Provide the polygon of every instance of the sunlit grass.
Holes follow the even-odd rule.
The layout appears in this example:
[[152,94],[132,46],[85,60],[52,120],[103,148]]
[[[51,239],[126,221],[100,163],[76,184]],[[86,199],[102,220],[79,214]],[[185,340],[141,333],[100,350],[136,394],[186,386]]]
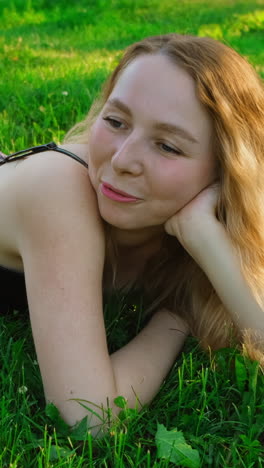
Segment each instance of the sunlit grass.
[[[262,466],[264,427],[264,406],[263,401],[264,381],[257,364],[241,357],[235,350],[225,349],[211,355],[200,350],[196,342],[192,339],[188,340],[183,353],[167,378],[149,409],[145,408],[139,414],[129,413],[114,424],[107,435],[103,439],[95,441],[87,432],[80,429],[70,435],[58,421],[45,413],[42,386],[31,335],[25,324],[26,318],[11,317],[1,320],[0,352],[3,365],[0,373],[1,385],[4,393],[1,402],[1,421],[0,466],[8,466],[15,462],[17,467],[54,466],[77,466],[114,467],[156,467],[174,466],[165,459],[158,459],[155,438],[158,423],[162,424],[170,430],[176,428],[184,433],[185,439],[192,448],[198,450],[202,467],[239,467]],[[136,332],[137,326],[134,322],[135,309],[128,308],[117,298],[111,301],[106,314],[106,324],[109,344],[112,351],[120,346]]]
[[80,1],[69,4],[64,2],[34,1],[21,2],[17,0],[9,6],[3,7],[0,28],[0,49],[1,53],[0,70],[1,75],[0,90],[0,116],[1,120],[0,145],[4,151],[9,152],[22,147],[52,139],[61,140],[65,132],[78,120],[82,119],[109,72],[113,69],[120,50],[130,43],[147,35],[165,33],[173,31],[211,36],[225,41],[247,57],[256,67],[259,72],[263,73],[264,52],[261,39],[263,31],[264,6],[262,1],[213,1],[208,4],[200,1],[182,2],[149,0],[125,1]]

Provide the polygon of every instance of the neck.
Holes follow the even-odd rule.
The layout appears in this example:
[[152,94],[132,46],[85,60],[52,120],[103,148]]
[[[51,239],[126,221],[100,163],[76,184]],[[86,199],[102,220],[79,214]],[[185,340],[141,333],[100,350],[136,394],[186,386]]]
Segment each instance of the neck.
[[156,227],[146,229],[138,230],[121,230],[112,226],[111,231],[112,238],[116,244],[119,250],[133,249],[140,250],[145,248],[151,245],[155,245],[160,247],[164,238],[165,234],[164,228]]
[[[153,232],[151,237],[148,232],[144,235],[130,231],[122,231],[111,226],[109,234],[116,247],[116,266],[115,287],[119,288],[136,281],[141,276],[148,261],[159,252],[162,247],[165,233],[163,229],[163,235]],[[106,253],[106,259],[104,273],[104,282],[106,290],[111,290],[113,277],[112,262],[109,249]]]

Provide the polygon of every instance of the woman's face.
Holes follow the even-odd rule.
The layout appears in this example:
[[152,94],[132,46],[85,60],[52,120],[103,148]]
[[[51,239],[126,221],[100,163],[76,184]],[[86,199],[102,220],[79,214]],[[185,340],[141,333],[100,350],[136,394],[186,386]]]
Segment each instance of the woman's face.
[[[170,217],[181,209],[215,178],[215,161],[211,146],[212,134],[212,126],[209,116],[197,98],[194,81],[184,69],[173,63],[164,55],[143,55],[137,58],[124,70],[91,130],[89,145],[89,173],[93,186],[97,193],[99,209],[102,217],[110,224],[122,230],[135,230],[139,231],[164,230],[163,225]],[[107,196],[103,182],[140,199],[128,202],[114,200]]]

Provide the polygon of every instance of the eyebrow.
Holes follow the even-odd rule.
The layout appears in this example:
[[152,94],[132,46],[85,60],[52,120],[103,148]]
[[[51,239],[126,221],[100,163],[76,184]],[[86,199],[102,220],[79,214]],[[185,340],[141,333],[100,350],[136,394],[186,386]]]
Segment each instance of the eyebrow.
[[[197,139],[187,130],[184,128],[180,126],[169,123],[163,122],[156,122],[154,126],[158,130],[166,131],[166,132],[175,134],[180,136],[187,140],[191,141],[190,142],[198,144],[199,143]],[[128,106],[121,101],[117,98],[112,98],[107,101],[107,104],[117,107],[118,109],[132,117],[132,113]]]

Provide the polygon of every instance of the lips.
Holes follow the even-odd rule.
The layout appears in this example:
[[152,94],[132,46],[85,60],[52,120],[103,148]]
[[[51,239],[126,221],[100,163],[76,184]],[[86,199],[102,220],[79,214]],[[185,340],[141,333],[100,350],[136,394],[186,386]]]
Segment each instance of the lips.
[[108,187],[107,188],[112,190],[113,191],[126,197],[134,198],[139,199],[139,198],[134,196],[134,195],[128,193],[120,190],[107,183],[103,182],[104,186]]

